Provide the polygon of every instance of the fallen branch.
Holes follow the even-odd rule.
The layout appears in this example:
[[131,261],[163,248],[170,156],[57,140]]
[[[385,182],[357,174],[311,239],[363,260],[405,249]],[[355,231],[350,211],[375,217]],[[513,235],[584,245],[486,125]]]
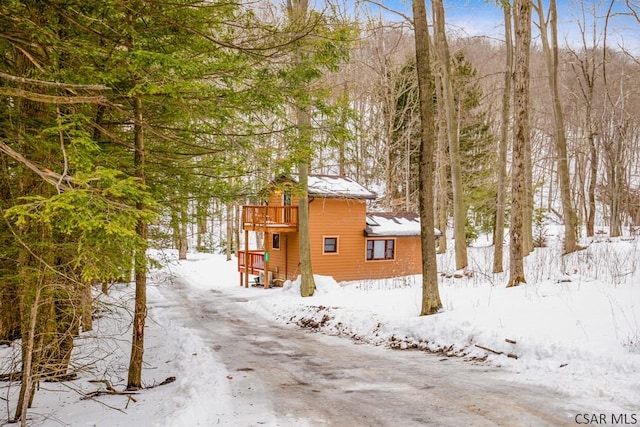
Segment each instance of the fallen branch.
[[[114,388],[108,380],[89,380],[90,383],[97,383],[104,384],[106,390],[98,390],[88,393],[84,394],[81,398],[81,400],[86,400],[91,399],[95,397],[106,395],[119,395],[126,396],[129,400],[126,405],[128,406],[129,401],[138,402],[132,395],[139,394],[137,390],[131,390],[119,391]],[[172,376],[167,378],[161,382],[145,388],[143,389],[150,389],[154,388],[158,386],[169,384],[175,381],[176,377]]]
[[475,344],[475,347],[477,347],[483,350],[488,351],[495,354],[500,355],[504,353],[502,352],[491,349],[487,347],[482,346],[478,344]]
[[161,382],[157,384],[156,384],[150,386],[144,388],[146,389],[151,389],[160,386],[172,383],[173,382],[177,379],[176,378],[175,376],[172,376],[167,378]]
[[89,382],[94,383],[99,383],[104,384],[106,390],[98,390],[85,394],[80,400],[87,400],[96,397],[104,395],[120,395],[127,396],[129,400],[133,400],[134,402],[138,402],[130,395],[137,394],[136,392],[132,391],[119,391],[113,388],[112,384],[107,380],[89,380]]
[[[477,347],[481,349],[492,353],[498,355],[503,355],[506,353],[499,351],[497,351],[487,347],[482,346],[478,344],[475,344],[475,347]],[[518,358],[517,354],[509,353],[505,355],[507,356],[507,357],[515,359],[519,359]]]
[[137,400],[131,396],[139,393],[126,390],[122,392],[113,390],[114,391],[106,390],[98,390],[86,394],[79,399],[83,400],[87,400],[96,397],[104,395],[119,395],[126,396],[130,400],[137,402]]

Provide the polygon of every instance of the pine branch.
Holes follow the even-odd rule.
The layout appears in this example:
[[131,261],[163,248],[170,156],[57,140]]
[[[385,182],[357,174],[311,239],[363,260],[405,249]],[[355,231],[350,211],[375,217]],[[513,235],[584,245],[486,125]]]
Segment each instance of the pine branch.
[[24,84],[30,84],[39,86],[59,88],[66,89],[78,89],[100,91],[106,90],[110,90],[110,88],[106,86],[102,85],[96,85],[74,84],[67,83],[53,82],[26,78],[22,77],[18,77],[13,75],[2,72],[0,72],[0,78],[11,81]]
[[96,104],[107,104],[108,102],[107,98],[103,96],[63,96],[47,95],[9,87],[0,87],[0,95],[16,97],[27,99],[35,102],[39,102],[49,104],[62,104],[66,105],[73,104],[91,103]]

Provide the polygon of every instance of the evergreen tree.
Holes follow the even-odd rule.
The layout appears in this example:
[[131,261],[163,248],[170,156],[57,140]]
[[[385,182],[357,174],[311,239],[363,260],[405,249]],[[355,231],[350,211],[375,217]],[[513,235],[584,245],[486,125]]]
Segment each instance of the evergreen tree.
[[[70,307],[79,307],[86,300],[89,283],[127,277],[136,253],[137,300],[129,388],[141,387],[146,267],[146,226],[154,216],[150,209],[162,212],[160,203],[168,204],[175,193],[187,198],[198,192],[199,199],[226,193],[227,177],[239,170],[236,162],[226,162],[230,145],[242,151],[254,130],[252,118],[283,103],[281,79],[266,61],[280,43],[268,27],[264,32],[255,22],[252,14],[243,12],[236,3],[203,1],[151,2],[87,2],[73,1],[9,1],[0,5],[0,29],[12,37],[0,37],[0,98],[2,170],[2,211],[1,240],[8,243],[0,267],[8,279],[2,283],[0,337],[7,339],[23,338],[23,382],[16,418],[23,422],[37,382],[44,377],[65,377],[72,341],[68,331],[78,331],[78,313],[67,316]],[[195,172],[205,178],[189,179]]]
[[482,107],[483,92],[477,80],[477,71],[461,52],[453,58],[453,73],[455,102],[458,107],[458,118],[460,137],[461,164],[464,171],[463,175],[465,204],[469,209],[468,215],[467,240],[475,237],[478,229],[484,232],[492,231],[495,214],[496,185],[495,176],[492,168],[496,160],[495,136],[490,131],[491,127],[486,112]]
[[[496,185],[491,166],[495,161],[495,138],[491,131],[486,109],[481,105],[484,95],[477,79],[477,71],[461,52],[452,59],[453,94],[460,137],[460,156],[463,171],[464,199],[472,219],[468,219],[467,238],[471,238],[479,230],[487,232],[492,228],[495,209]],[[395,111],[385,113],[393,118],[393,126],[388,151],[389,177],[387,181],[387,194],[393,201],[390,206],[408,206],[416,208],[414,195],[418,185],[417,155],[419,146],[418,93],[415,78],[415,60],[409,60],[400,70],[398,76],[388,76],[394,84]],[[449,188],[447,206],[452,203],[450,168],[446,165],[447,184]],[[434,107],[441,101],[438,97],[434,97]],[[404,169],[404,162],[410,162],[410,168]],[[448,149],[444,143],[445,153],[440,154],[448,154]],[[442,132],[443,123],[437,123]]]

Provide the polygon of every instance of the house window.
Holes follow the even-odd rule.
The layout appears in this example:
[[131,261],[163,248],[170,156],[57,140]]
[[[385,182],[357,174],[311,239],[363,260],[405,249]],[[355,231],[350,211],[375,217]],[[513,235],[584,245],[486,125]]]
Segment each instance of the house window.
[[278,233],[272,235],[272,246],[271,244],[272,249],[280,249],[280,234],[276,234]]
[[371,239],[367,241],[367,247],[366,260],[393,260],[395,257],[395,240],[391,239],[387,239],[383,240],[382,239],[376,240]]
[[291,191],[287,190],[286,189],[283,193],[283,205],[286,206],[291,206],[292,204],[292,198]]
[[326,254],[337,253],[338,251],[338,238],[336,237],[324,237],[324,242],[323,253]]
[[292,196],[290,191],[289,190],[285,190],[282,196],[282,202],[284,207],[283,212],[283,218],[285,223],[287,224],[291,223],[292,217],[291,209],[290,207],[292,204]]

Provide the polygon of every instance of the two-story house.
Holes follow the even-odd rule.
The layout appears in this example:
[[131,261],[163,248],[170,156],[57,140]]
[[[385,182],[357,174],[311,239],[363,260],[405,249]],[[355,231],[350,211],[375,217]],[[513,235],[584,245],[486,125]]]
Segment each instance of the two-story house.
[[[343,176],[311,175],[308,182],[311,259],[314,274],[331,276],[337,281],[343,281],[386,278],[421,273],[420,221],[417,215],[408,213],[398,214],[373,212],[367,213],[367,201],[374,200],[377,195],[352,180]],[[264,249],[249,249],[247,245],[238,252],[238,270],[241,276],[241,284],[248,286],[250,274],[265,278],[261,283],[266,287],[272,284],[280,284],[287,279],[295,279],[300,273],[297,197],[294,190],[296,176],[287,176],[276,180],[269,188],[265,204],[243,206],[242,222],[245,235],[245,242],[249,242],[249,232],[263,233]]]

